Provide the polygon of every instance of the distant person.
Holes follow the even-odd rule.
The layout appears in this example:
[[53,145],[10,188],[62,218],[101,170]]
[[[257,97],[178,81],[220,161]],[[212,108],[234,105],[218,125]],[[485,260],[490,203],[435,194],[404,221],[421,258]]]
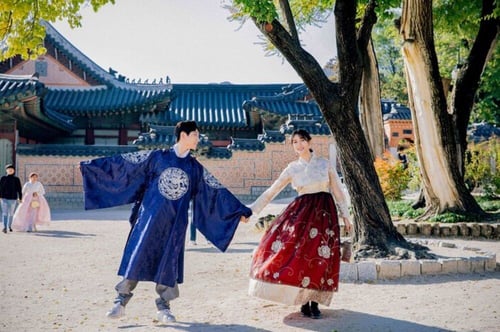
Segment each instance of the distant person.
[[340,235],[339,216],[343,221],[346,232],[350,232],[351,226],[347,204],[339,176],[329,160],[315,155],[311,148],[311,136],[307,131],[300,129],[292,133],[291,142],[298,159],[290,163],[282,172],[278,178],[250,207],[256,215],[290,183],[299,195],[271,223],[254,253],[251,264],[249,294],[261,298],[290,305],[301,305],[300,311],[305,317],[320,318],[321,314],[318,303],[329,306],[334,293],[338,289],[340,265]]
[[37,225],[48,225],[51,219],[51,215],[49,206],[45,197],[45,190],[43,184],[38,181],[38,173],[31,173],[29,176],[29,181],[24,184],[22,191],[24,199],[17,208],[13,218],[13,228],[18,231],[24,231],[28,232],[37,231]]
[[13,218],[15,211],[17,203],[22,201],[22,189],[20,180],[15,174],[15,168],[12,164],[8,164],[5,168],[7,175],[0,177],[0,204],[2,212],[2,216],[4,227],[2,232],[7,233],[7,229],[12,232],[12,226]]
[[403,146],[399,146],[398,149],[398,158],[401,164],[403,169],[407,169],[408,165],[408,161],[406,153],[403,151],[405,150]]
[[135,202],[130,221],[132,228],[127,241],[118,273],[123,278],[116,286],[117,295],[112,308],[106,315],[110,318],[119,318],[125,314],[125,307],[133,295],[132,292],[140,281],[150,281],[156,283],[156,291],[160,297],[156,299],[158,321],[165,323],[176,321],[169,303],[180,295],[178,285],[184,282],[184,252],[190,201],[193,201],[193,222],[195,227],[221,251],[225,251],[230,243],[240,221],[246,222],[252,212],[231,193],[190,154],[190,150],[195,150],[199,141],[199,131],[195,121],[182,121],[175,126],[176,143],[171,149],[138,152],[100,158],[80,163],[85,194],[85,209],[94,209],[110,207]]

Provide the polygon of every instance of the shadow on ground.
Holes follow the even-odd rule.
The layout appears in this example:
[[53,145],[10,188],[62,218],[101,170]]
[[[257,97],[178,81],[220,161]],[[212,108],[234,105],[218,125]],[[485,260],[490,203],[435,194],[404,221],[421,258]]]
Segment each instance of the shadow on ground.
[[330,310],[322,309],[322,319],[313,319],[304,317],[298,312],[292,313],[285,317],[283,321],[286,325],[298,328],[303,328],[308,331],[328,332],[339,331],[359,332],[372,331],[394,331],[417,332],[452,332],[449,330],[435,326],[430,326],[408,321],[399,320],[393,318],[373,315],[365,313],[346,310]]
[[[255,328],[247,325],[233,324],[225,324],[221,325],[217,324],[202,323],[198,323],[182,322],[177,321],[176,323],[168,324],[160,324],[153,326],[158,329],[163,328],[167,330],[184,331],[189,331],[196,332],[200,331],[207,332],[229,331],[246,332],[272,332],[272,331],[264,329]],[[132,331],[136,328],[144,329],[147,326],[143,325],[126,325],[117,327],[120,330],[130,330]]]

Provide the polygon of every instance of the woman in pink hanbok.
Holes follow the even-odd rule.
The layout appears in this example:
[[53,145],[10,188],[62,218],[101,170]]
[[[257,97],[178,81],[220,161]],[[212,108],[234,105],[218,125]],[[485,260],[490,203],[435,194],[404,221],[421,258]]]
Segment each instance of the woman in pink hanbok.
[[32,172],[29,176],[29,181],[25,183],[22,190],[23,196],[22,203],[17,208],[13,218],[13,222],[12,226],[15,230],[31,232],[37,230],[36,225],[48,225],[51,219],[50,208],[44,196],[45,192],[44,188],[41,182],[38,181],[38,174]]

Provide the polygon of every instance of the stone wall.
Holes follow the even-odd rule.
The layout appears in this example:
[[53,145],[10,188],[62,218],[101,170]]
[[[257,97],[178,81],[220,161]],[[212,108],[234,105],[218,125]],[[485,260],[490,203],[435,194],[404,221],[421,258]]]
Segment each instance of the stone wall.
[[[289,162],[297,158],[288,138],[284,143],[266,143],[264,151],[233,151],[231,159],[209,159],[199,156],[199,161],[224,185],[241,200],[246,203],[252,201],[262,193],[279,175]],[[99,156],[85,156],[73,157],[17,155],[17,174],[20,178],[22,183],[26,182],[30,173],[35,172],[39,174],[39,180],[45,187],[47,200],[52,208],[61,209],[74,209],[83,208],[83,191],[81,174],[78,167],[81,161],[92,159]],[[329,138],[325,136],[314,136],[313,141],[313,148],[316,154],[328,157]],[[295,191],[288,186],[277,198],[295,196]]]

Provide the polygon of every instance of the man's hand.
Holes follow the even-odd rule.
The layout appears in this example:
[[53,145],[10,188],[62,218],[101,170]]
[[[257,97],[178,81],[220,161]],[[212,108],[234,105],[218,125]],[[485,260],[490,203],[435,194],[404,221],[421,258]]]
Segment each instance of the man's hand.
[[242,215],[240,219],[240,222],[247,223],[249,220],[250,219]]

